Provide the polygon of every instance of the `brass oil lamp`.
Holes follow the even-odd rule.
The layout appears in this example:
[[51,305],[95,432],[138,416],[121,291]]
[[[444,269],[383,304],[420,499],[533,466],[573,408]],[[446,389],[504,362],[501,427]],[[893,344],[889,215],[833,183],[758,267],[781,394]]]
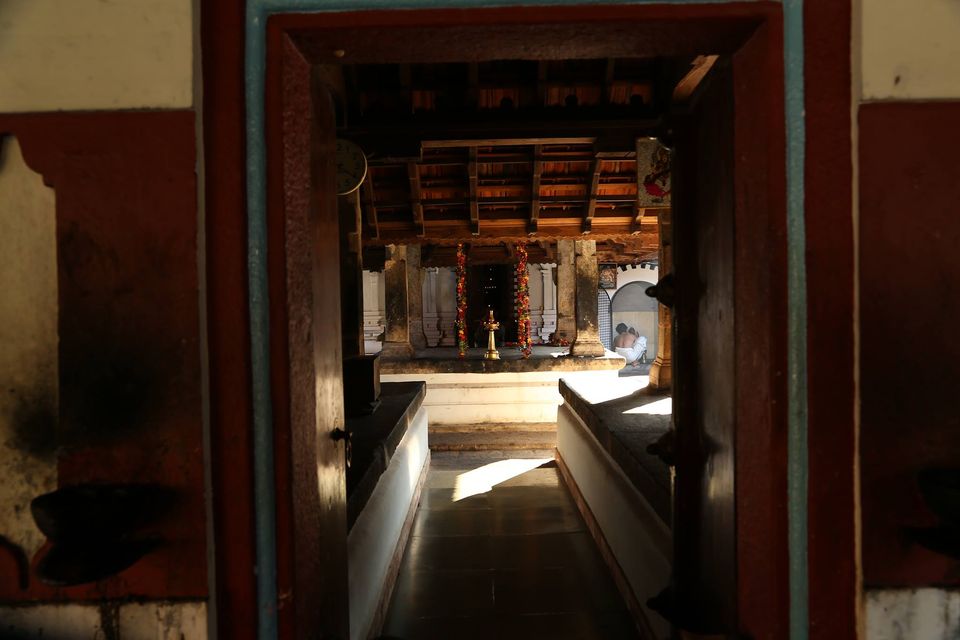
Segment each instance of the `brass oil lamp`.
[[488,344],[487,349],[483,357],[489,360],[496,360],[500,359],[500,355],[496,347],[495,338],[495,331],[500,328],[500,323],[494,320],[494,313],[492,309],[488,309],[488,319],[484,322],[484,326],[488,331]]

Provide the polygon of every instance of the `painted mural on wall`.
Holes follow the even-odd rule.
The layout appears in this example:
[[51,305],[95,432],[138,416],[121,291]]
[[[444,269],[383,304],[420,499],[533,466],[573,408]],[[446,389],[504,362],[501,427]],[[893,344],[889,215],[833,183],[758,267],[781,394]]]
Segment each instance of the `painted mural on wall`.
[[603,289],[617,289],[617,266],[613,264],[604,264],[599,266],[599,287]]
[[638,208],[671,206],[671,158],[670,151],[657,140],[653,138],[646,138],[637,140],[637,148],[638,174],[643,176],[641,187],[641,191],[638,195]]

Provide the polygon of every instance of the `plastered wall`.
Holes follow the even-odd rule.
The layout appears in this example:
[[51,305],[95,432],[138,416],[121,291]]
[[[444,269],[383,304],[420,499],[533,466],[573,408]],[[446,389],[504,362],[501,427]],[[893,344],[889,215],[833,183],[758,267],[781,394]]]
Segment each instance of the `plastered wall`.
[[[954,329],[958,273],[956,265],[957,144],[960,118],[960,6],[956,0],[859,0],[853,34],[855,79],[858,208],[860,316],[860,447],[864,624],[866,640],[951,640],[960,636],[960,601],[957,586],[957,562],[916,542],[909,531],[940,526],[939,519],[923,499],[917,483],[917,473],[926,468],[958,466],[958,446],[955,401],[959,388],[955,371],[960,352]],[[903,304],[905,290],[910,290],[909,313],[894,321],[885,310]],[[900,357],[891,360],[887,343],[893,335]]]
[[157,108],[189,108],[192,104],[193,78],[193,0],[3,0],[0,4],[0,112]]
[[864,100],[914,100],[960,98],[960,4],[954,0],[860,0],[862,94]]
[[[57,416],[58,386],[57,269],[55,203],[54,192],[24,163],[18,139],[0,136],[0,292],[0,396],[0,467],[4,470],[0,487],[0,534],[30,558],[40,549],[45,539],[32,520],[28,504],[33,497],[54,490],[57,482],[56,456],[51,444]],[[16,567],[6,565],[8,558],[4,556],[0,566],[17,571]]]

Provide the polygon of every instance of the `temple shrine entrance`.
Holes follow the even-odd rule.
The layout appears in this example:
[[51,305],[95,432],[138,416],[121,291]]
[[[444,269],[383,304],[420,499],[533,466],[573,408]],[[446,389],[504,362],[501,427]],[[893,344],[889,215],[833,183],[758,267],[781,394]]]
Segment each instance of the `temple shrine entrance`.
[[495,318],[500,321],[501,327],[497,332],[497,344],[516,343],[517,339],[515,288],[515,269],[510,265],[480,265],[469,268],[466,280],[467,291],[467,307],[469,315],[467,322],[467,333],[472,347],[485,347],[487,343],[487,331],[482,327],[488,315],[488,310],[493,310]]
[[[357,639],[400,628],[408,637],[431,637],[444,627],[459,600],[414,613],[414,602],[456,592],[444,587],[452,571],[462,593],[479,590],[468,619],[521,629],[520,615],[580,616],[596,634],[605,611],[630,612],[617,637],[668,638],[672,633],[769,635],[782,622],[784,578],[776,570],[783,539],[774,535],[742,556],[741,543],[778,526],[783,513],[758,482],[737,482],[741,473],[780,482],[779,447],[769,439],[783,417],[769,406],[782,388],[779,329],[782,271],[778,172],[768,160],[779,153],[777,128],[745,115],[747,107],[775,115],[783,106],[768,93],[768,60],[779,60],[779,42],[766,31],[766,13],[712,23],[663,14],[656,20],[626,20],[615,11],[603,19],[575,17],[545,24],[534,14],[518,12],[515,31],[484,22],[432,27],[340,23],[336,16],[289,15],[270,21],[272,90],[284,98],[268,104],[274,174],[272,241],[294,255],[274,259],[274,278],[299,292],[339,284],[340,363],[313,349],[314,366],[342,374],[345,423],[320,440],[325,457],[341,452],[345,467],[346,566],[331,562],[323,584],[312,583],[286,544],[280,591],[298,580],[317,601],[349,603],[338,627]],[[575,599],[578,567],[563,565],[552,583],[538,564],[523,576],[493,549],[515,554],[512,536],[578,534],[588,532],[618,592],[606,603]],[[626,359],[603,344],[598,292],[617,271],[653,266],[657,274],[645,305],[626,303],[642,285],[633,284],[614,295],[610,314],[622,313],[647,340],[650,372],[621,377]],[[293,490],[315,491],[313,451],[293,446],[279,454],[295,470]],[[325,246],[290,244],[291,209]],[[294,629],[311,620],[330,626],[303,600],[280,621]],[[280,528],[296,544],[309,521],[295,499],[294,518],[280,517]],[[478,322],[494,310],[498,358],[490,358]],[[534,499],[524,474],[540,476],[564,491]],[[282,370],[298,389],[341,377]],[[552,599],[527,598],[523,584],[568,585]],[[540,499],[578,512],[545,526]],[[407,591],[399,565],[421,577],[407,580],[410,589],[434,581],[432,595]],[[424,549],[447,535],[454,552],[433,556]],[[739,589],[763,584],[766,598],[741,600]],[[328,221],[335,210],[337,243],[333,251]],[[312,281],[290,265],[312,264]],[[303,327],[291,318],[291,338]]]

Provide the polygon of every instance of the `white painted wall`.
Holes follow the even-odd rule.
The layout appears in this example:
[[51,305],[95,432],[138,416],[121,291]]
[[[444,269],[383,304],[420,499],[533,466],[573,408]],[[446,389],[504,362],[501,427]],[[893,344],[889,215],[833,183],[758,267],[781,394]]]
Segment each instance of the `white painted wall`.
[[413,503],[420,479],[429,458],[427,409],[422,406],[415,415],[374,490],[350,531],[348,538],[348,584],[351,640],[364,640],[368,637],[380,603],[392,560],[399,544],[403,526],[410,509],[417,507]]
[[558,379],[588,379],[602,385],[605,381],[616,382],[623,359],[610,354],[610,369],[583,371],[542,371],[491,373],[394,373],[381,375],[382,382],[426,381],[427,388],[424,406],[428,408],[431,424],[442,425],[550,423],[557,421],[557,411],[563,400],[558,387]]
[[58,299],[55,194],[24,162],[18,142],[14,137],[0,138],[0,306],[0,467],[4,470],[0,487],[0,532],[32,558],[46,540],[30,516],[29,503],[34,497],[57,489],[57,469],[52,440],[58,414]]
[[960,590],[925,589],[895,589],[869,590],[866,595],[866,616],[867,640],[955,640],[960,637]]
[[563,404],[558,414],[557,450],[599,525],[608,544],[643,611],[653,637],[663,639],[671,637],[671,627],[665,619],[645,606],[646,601],[657,594],[670,582],[672,550],[672,540],[670,530],[596,439],[580,418],[568,405]]
[[860,54],[862,96],[864,100],[889,100],[960,99],[960,3],[954,0],[860,0],[862,46]]
[[188,108],[192,106],[193,78],[193,0],[1,0],[0,5],[0,112],[153,108]]

